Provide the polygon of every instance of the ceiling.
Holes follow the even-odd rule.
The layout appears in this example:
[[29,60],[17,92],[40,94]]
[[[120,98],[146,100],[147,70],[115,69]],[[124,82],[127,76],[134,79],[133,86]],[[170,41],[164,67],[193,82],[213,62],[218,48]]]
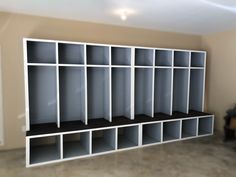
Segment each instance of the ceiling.
[[[75,20],[109,24],[142,28],[184,33],[195,34],[207,34],[236,28],[236,0],[0,0],[0,11],[5,11],[52,17]],[[121,8],[128,8],[133,10],[133,14],[128,15],[127,21],[122,21],[120,17],[115,12]]]

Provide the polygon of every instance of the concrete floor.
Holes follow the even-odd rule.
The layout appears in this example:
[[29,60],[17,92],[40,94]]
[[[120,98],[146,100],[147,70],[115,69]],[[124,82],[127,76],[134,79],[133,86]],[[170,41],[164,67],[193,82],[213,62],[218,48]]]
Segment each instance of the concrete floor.
[[222,143],[222,138],[218,135],[214,135],[214,136],[203,138],[154,146],[138,149],[105,155],[84,159],[82,159],[55,164],[27,169],[24,166],[24,150],[17,150],[2,152],[0,152],[0,176],[3,177],[83,177],[110,177],[114,176],[118,177],[147,177],[152,176],[159,177],[236,177],[236,151],[234,147],[236,144],[230,146]]

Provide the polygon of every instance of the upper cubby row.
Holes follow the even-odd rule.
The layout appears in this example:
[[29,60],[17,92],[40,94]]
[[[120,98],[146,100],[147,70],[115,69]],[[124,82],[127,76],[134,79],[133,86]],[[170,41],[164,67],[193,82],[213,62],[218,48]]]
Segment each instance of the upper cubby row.
[[[132,60],[132,47],[123,47],[111,46],[111,47],[103,45],[91,45],[63,43],[58,43],[58,48],[55,42],[45,42],[27,41],[27,59],[28,63],[44,63],[55,64],[58,56],[58,64],[79,64],[100,65],[122,65],[131,66]],[[180,67],[204,67],[205,63],[205,52],[189,52],[187,51],[159,49],[135,48],[134,53],[134,64],[137,66],[153,66],[155,61],[155,66]]]

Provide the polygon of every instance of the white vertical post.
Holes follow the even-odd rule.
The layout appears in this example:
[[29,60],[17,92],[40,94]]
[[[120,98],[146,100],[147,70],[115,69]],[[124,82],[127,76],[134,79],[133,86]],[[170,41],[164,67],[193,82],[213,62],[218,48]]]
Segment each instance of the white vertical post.
[[89,133],[89,145],[90,143],[89,153],[91,156],[92,152],[92,130],[90,130]]
[[189,53],[189,57],[188,72],[188,81],[187,86],[188,84],[187,93],[187,101],[186,112],[188,115],[189,111],[189,102],[190,88],[190,81],[191,67],[191,52],[187,52]]
[[64,152],[63,145],[63,134],[60,134],[60,159],[61,159],[65,158],[63,156],[63,150]]
[[196,136],[199,136],[199,118],[197,118],[197,125],[196,132]]
[[202,90],[203,88],[202,101],[202,112],[204,112],[205,100],[205,88],[206,74],[206,60],[207,54],[208,53],[204,52],[204,71],[203,82],[203,86]]
[[57,91],[56,89],[57,93],[57,125],[59,129],[60,127],[60,90],[59,85],[60,87],[59,82],[59,53],[58,46],[58,42],[55,43],[56,47],[56,52],[55,50],[56,54],[56,85]]
[[139,144],[138,142],[139,146],[142,146],[143,142],[142,143],[143,137],[143,124],[139,124],[138,127],[139,125],[139,134],[138,132],[139,140]]
[[172,61],[171,68],[171,93],[170,108],[170,115],[174,114],[173,113],[173,95],[174,89],[173,91],[174,79],[174,50],[172,50],[172,59],[171,63]]
[[155,57],[156,51],[157,50],[153,49],[153,58],[152,73],[153,71],[152,76],[152,117],[154,117],[155,111],[155,106],[154,108],[155,104],[154,106],[155,100],[154,102],[155,96]]
[[112,75],[111,60],[111,51],[112,53],[111,48],[111,46],[109,46],[109,121],[112,122]]
[[26,157],[26,167],[29,167],[30,165],[30,138],[28,137],[26,137],[26,145],[25,149]]
[[85,106],[84,106],[85,108],[84,113],[85,111],[85,116],[84,114],[85,118],[84,122],[87,126],[88,122],[88,112],[87,107],[88,107],[87,103],[88,105],[87,96],[87,92],[88,94],[87,89],[87,46],[85,43],[84,48],[84,87],[85,91],[84,94],[85,92],[84,98],[84,102]]
[[135,112],[134,108],[135,110],[135,104],[134,106],[135,100],[134,100],[135,98],[135,66],[134,68],[135,62],[135,49],[133,46],[131,49],[131,118],[133,121]]
[[23,48],[24,64],[24,78],[25,94],[25,109],[26,125],[26,131],[29,131],[30,130],[30,126],[29,111],[29,95],[28,80],[28,73],[27,58],[28,60],[27,51],[27,39],[24,38],[23,41]]

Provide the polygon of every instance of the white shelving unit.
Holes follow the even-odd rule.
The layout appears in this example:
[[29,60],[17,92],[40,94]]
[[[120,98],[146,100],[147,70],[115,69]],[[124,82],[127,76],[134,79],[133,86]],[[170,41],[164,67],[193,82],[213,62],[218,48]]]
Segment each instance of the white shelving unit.
[[200,51],[155,48],[87,43],[52,40],[32,39],[24,38],[23,43],[24,47],[26,122],[27,133],[26,140],[26,166],[28,167],[74,159],[123,150],[169,142],[209,135],[213,135],[214,116],[204,112],[204,94],[205,80],[206,52]]

